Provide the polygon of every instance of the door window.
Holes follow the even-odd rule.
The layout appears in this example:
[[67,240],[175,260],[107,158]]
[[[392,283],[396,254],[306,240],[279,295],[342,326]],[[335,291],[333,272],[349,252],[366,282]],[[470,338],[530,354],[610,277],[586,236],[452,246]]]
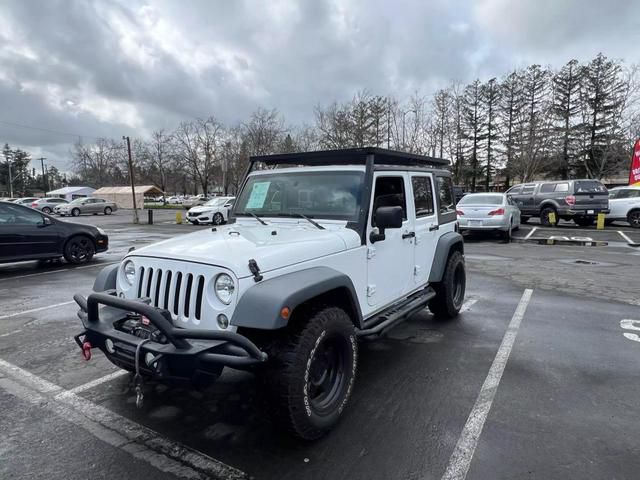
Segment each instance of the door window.
[[555,192],[568,192],[569,190],[569,184],[567,183],[557,183],[555,187]]
[[523,187],[522,194],[524,195],[528,195],[533,194],[535,187],[535,185],[526,185]]
[[33,210],[20,207],[8,204],[0,205],[0,225],[35,225],[40,224],[44,221],[42,215]]
[[447,214],[445,213],[455,212],[455,206],[453,192],[453,187],[452,183],[451,178],[437,176],[439,198],[440,200],[440,206],[439,210],[441,214]]
[[412,179],[412,184],[416,213],[416,217],[418,218],[434,214],[433,195],[432,186],[430,178],[425,176],[414,176]]
[[553,192],[555,187],[555,185],[553,184],[543,184],[540,189],[540,193],[546,193]]
[[517,195],[522,193],[522,185],[518,185],[509,189],[506,193],[512,195]]
[[375,190],[375,195],[373,205],[372,226],[375,226],[375,212],[379,207],[402,206],[403,220],[407,220],[406,205],[406,201],[404,187],[404,181],[403,177],[397,176],[392,177],[379,177],[376,179]]

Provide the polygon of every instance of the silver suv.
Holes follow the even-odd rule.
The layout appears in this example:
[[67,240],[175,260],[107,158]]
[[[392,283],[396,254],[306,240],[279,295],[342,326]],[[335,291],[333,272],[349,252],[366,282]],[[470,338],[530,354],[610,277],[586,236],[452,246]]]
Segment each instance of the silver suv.
[[598,213],[609,213],[609,200],[607,188],[599,181],[590,179],[582,180],[568,180],[545,182],[537,182],[515,185],[506,192],[514,200],[521,212],[521,220],[523,224],[531,217],[539,217],[541,225],[548,226],[552,224],[550,214],[555,214],[556,223],[559,219],[572,220],[577,224],[584,227],[592,225]]

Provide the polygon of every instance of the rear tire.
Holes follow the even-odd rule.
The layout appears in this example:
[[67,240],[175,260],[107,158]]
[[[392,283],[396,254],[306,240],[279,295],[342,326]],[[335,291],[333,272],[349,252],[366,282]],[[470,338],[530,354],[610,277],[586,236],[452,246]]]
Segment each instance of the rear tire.
[[556,210],[550,207],[546,207],[541,210],[540,215],[540,221],[541,225],[546,227],[555,225],[550,222],[549,216],[552,212],[553,213],[555,214],[556,222],[555,224],[556,226],[559,219]]
[[270,347],[270,357],[266,380],[271,394],[271,406],[273,410],[275,422],[296,437],[306,440],[316,440],[336,425],[348,401],[352,391],[357,369],[357,341],[353,324],[347,313],[339,307],[321,306],[308,312],[304,322],[285,334],[285,338]]
[[512,221],[510,221],[510,224],[508,230],[501,232],[502,235],[502,239],[504,243],[511,243],[513,226]]
[[628,222],[632,228],[640,228],[640,210],[633,210],[627,214],[627,219]]
[[81,264],[89,262],[95,254],[95,247],[93,242],[90,238],[83,235],[77,235],[68,240],[64,248],[64,257],[67,262],[71,264]]
[[450,256],[446,265],[442,281],[432,285],[436,293],[436,297],[430,301],[429,308],[435,316],[446,319],[450,319],[457,316],[463,304],[466,286],[466,276],[463,255],[458,251],[454,251]]
[[521,216],[521,223],[523,224],[525,224],[529,221],[530,217],[528,216]]

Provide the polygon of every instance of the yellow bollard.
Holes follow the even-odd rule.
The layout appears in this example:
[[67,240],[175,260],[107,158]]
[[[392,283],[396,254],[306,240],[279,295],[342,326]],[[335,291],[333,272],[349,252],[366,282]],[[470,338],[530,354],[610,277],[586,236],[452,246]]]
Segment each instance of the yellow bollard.
[[603,230],[605,225],[605,214],[603,213],[598,213],[597,218],[597,230]]
[[182,215],[181,211],[177,211],[179,212],[176,212],[176,224],[182,224]]
[[556,216],[555,212],[550,212],[548,216],[549,220],[550,223],[554,226],[556,226],[557,222]]

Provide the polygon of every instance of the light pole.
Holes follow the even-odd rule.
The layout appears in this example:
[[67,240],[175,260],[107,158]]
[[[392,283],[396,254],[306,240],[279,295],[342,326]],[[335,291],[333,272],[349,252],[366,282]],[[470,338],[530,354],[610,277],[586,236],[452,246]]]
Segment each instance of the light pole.
[[13,182],[11,166],[11,161],[8,157],[7,159],[8,171],[9,182],[10,198],[13,198],[13,188],[12,184]]
[[128,136],[123,136],[122,139],[126,141],[128,154],[128,163],[130,175],[131,186],[133,205],[133,223],[138,225],[139,221],[137,207],[135,188],[134,172],[133,167],[132,156],[131,152],[130,139]]

